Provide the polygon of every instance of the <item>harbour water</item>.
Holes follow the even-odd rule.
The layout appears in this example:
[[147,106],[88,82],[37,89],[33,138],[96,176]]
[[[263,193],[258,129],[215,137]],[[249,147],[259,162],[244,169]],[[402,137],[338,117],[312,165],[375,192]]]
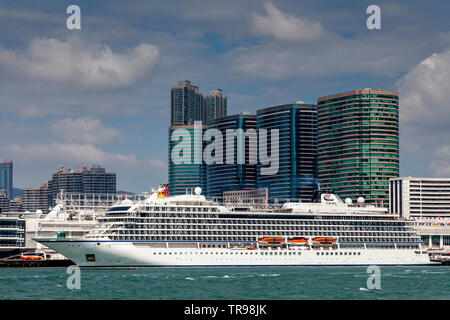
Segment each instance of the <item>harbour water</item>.
[[70,276],[65,268],[0,268],[0,300],[95,300],[99,299],[114,300],[231,300],[323,300],[354,300],[377,300],[381,299],[398,300],[422,299],[429,300],[450,299],[450,268],[446,266],[380,266],[380,289],[368,289],[368,279],[371,274],[367,272],[367,267],[353,267],[269,267],[247,268],[240,267],[224,268],[146,268],[131,270],[80,270],[80,289],[68,289],[67,281]]

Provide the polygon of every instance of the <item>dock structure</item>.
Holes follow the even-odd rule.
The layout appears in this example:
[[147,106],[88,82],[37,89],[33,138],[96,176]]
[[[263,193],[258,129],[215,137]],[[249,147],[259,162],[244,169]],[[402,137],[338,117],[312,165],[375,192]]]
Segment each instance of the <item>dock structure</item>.
[[441,262],[442,265],[445,265],[450,266],[450,252],[436,252],[430,255],[430,260],[432,261]]
[[61,259],[55,260],[57,259],[37,260],[32,260],[10,259],[3,259],[1,260],[0,261],[0,268],[3,267],[27,267],[25,268],[33,267],[37,268],[42,267],[66,267],[74,264],[71,260],[65,259]]

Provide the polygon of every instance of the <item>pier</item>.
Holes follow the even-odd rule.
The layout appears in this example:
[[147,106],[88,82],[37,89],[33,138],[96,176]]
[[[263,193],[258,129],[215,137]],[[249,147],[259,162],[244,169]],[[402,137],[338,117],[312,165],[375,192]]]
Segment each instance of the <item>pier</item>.
[[441,262],[442,265],[450,266],[450,252],[435,252],[437,253],[432,253],[430,256],[430,260],[432,261]]
[[27,268],[32,267],[36,268],[43,267],[66,267],[74,264],[71,260],[65,259],[59,260],[61,259],[55,260],[57,259],[37,260],[31,260],[11,259],[4,259],[0,260],[0,268],[3,267],[25,267]]

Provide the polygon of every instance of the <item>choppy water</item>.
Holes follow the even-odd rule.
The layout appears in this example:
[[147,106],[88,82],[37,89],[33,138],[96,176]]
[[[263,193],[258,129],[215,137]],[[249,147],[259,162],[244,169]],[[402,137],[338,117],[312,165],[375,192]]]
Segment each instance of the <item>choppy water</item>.
[[272,300],[311,299],[372,299],[450,299],[450,267],[442,266],[430,266],[428,267],[381,267],[380,289],[367,289],[367,280],[370,275],[367,271],[367,267],[303,267],[213,268],[147,268],[132,270],[81,270],[80,289],[68,290],[66,268],[0,268],[0,299],[43,299],[47,300],[74,299],[90,300],[95,299],[128,299],[172,300],[185,299],[189,300],[256,299]]

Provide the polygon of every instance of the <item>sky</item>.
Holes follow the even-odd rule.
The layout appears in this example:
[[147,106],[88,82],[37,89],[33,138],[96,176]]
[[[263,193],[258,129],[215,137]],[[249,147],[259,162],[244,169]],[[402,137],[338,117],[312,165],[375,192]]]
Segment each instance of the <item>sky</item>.
[[[263,107],[299,101],[316,104],[318,97],[355,89],[368,88],[399,91],[400,95],[400,176],[450,177],[450,2],[445,0],[372,1],[356,0],[327,1],[319,0],[271,1],[246,0],[144,1],[18,1],[0,2],[0,160],[12,159],[14,163],[14,188],[33,187],[48,180],[60,165],[69,168],[98,164],[117,174],[117,189],[140,193],[167,181],[168,129],[170,122],[170,90],[180,80],[189,80],[205,94],[220,87],[228,98],[228,114],[252,112]],[[66,25],[68,5],[77,4],[81,10],[81,30],[69,30]],[[381,29],[369,30],[366,25],[368,5],[379,5],[381,12]]]

